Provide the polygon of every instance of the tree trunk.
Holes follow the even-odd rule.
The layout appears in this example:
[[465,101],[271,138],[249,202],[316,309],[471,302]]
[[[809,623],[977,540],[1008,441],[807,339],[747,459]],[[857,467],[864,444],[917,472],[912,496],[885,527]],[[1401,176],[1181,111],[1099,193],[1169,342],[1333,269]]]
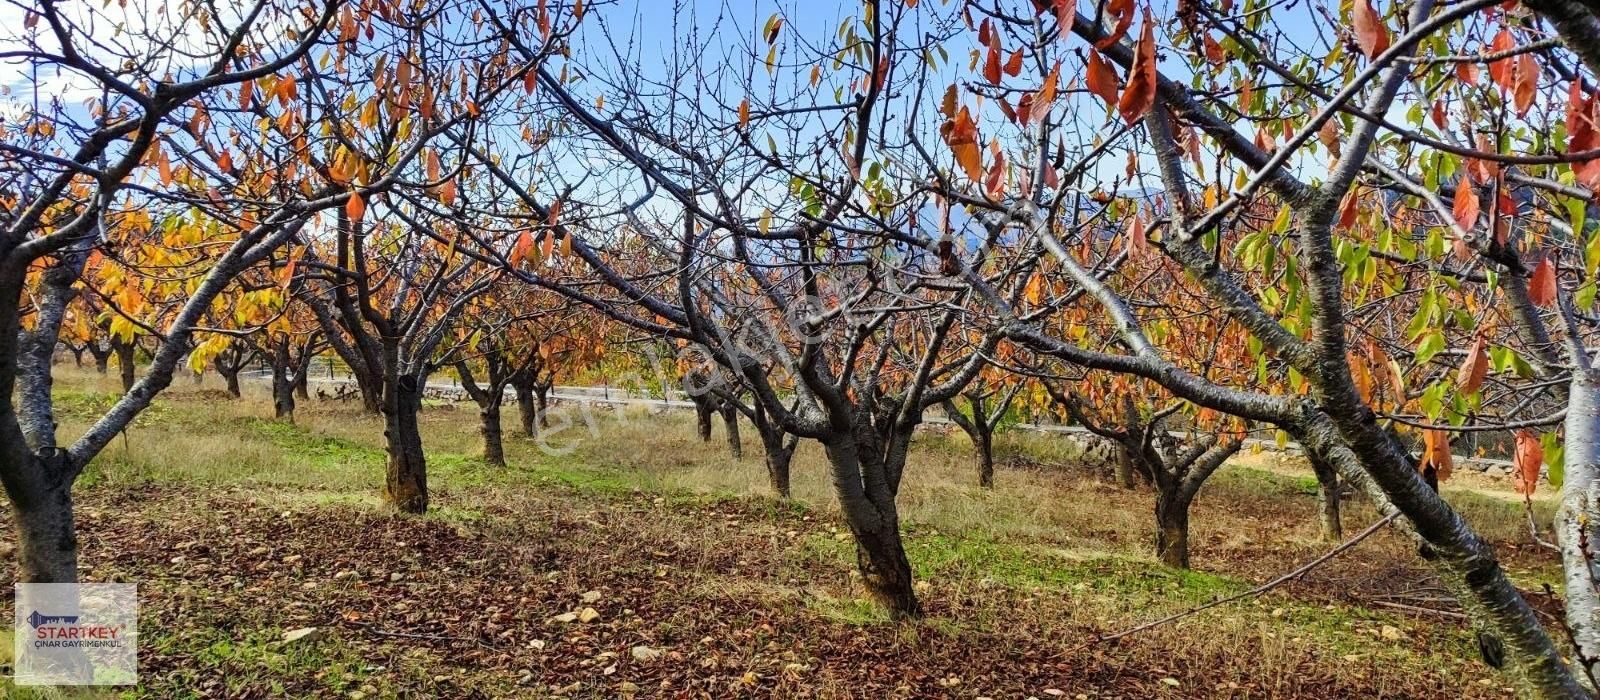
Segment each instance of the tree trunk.
[[110,353],[108,352],[103,353],[91,351],[92,356],[94,357],[97,374],[104,375],[108,373]]
[[298,371],[292,383],[294,396],[301,400],[309,400],[309,391],[308,389],[310,368],[309,363]]
[[217,369],[219,374],[223,376],[228,394],[234,398],[238,398],[242,397],[242,393],[238,376],[239,373],[237,369],[219,366]]
[[738,411],[730,402],[723,401],[719,411],[722,416],[726,431],[726,436],[732,456],[736,459],[742,458],[742,445],[738,421],[739,416]]
[[534,394],[531,388],[525,385],[515,385],[515,390],[521,428],[526,437],[538,438],[540,412],[536,407]]
[[1115,450],[1115,457],[1114,468],[1116,481],[1123,489],[1133,490],[1137,487],[1132,459],[1127,450],[1117,446]]
[[791,497],[791,466],[793,454],[798,444],[798,438],[791,438],[785,434],[780,426],[771,421],[762,403],[757,399],[754,404],[754,412],[753,421],[763,445],[764,456],[770,486],[777,497],[786,500]]
[[75,367],[78,369],[82,369],[83,365],[83,358],[84,348],[68,348],[74,357]]
[[63,485],[41,494],[34,503],[26,507],[19,506],[14,510],[15,526],[18,536],[18,583],[77,583],[77,545],[70,485]]
[[548,416],[548,401],[549,393],[552,387],[552,384],[541,384],[535,387],[535,393],[539,428],[549,428],[550,424]]
[[861,445],[852,437],[825,442],[835,489],[846,521],[856,541],[858,570],[870,595],[897,620],[921,617],[921,609],[915,593],[911,568],[902,543],[894,494],[897,487],[880,455],[889,454],[876,439]]
[[1319,512],[1320,534],[1323,541],[1336,542],[1343,540],[1340,494],[1341,488],[1337,470],[1321,458],[1308,451],[1307,455],[1319,484]]
[[286,419],[293,423],[293,413],[295,409],[294,383],[290,376],[291,366],[288,336],[280,335],[275,344],[271,365],[272,373],[272,390],[276,418],[281,420]]
[[892,516],[868,523],[850,522],[857,544],[857,564],[867,589],[874,599],[886,608],[896,620],[921,617],[920,605],[915,594],[911,568],[902,543],[896,517]]
[[352,374],[356,381],[362,400],[364,410],[370,413],[382,413],[386,404],[386,398],[384,388],[384,383],[381,376],[371,376],[354,369]]
[[775,495],[780,499],[787,500],[791,498],[791,466],[794,447],[780,444],[776,448],[768,444],[764,451],[769,484]]
[[1161,562],[1169,567],[1188,569],[1190,564],[1189,553],[1189,502],[1177,494],[1158,492],[1156,508],[1157,529],[1155,539],[1155,552]]
[[124,393],[132,390],[135,382],[135,347],[133,343],[125,343],[118,341],[114,343],[114,351],[118,360],[121,381]]
[[426,475],[426,460],[422,445],[418,422],[418,414],[420,410],[422,382],[412,375],[403,375],[392,384],[392,390],[385,392],[384,407],[386,422],[385,434],[388,456],[386,483],[383,494],[385,501],[402,512],[417,514],[425,513],[428,505],[428,493]]
[[992,445],[993,436],[991,432],[983,428],[978,428],[975,445],[975,455],[977,464],[979,485],[983,488],[994,488],[994,467]]
[[481,423],[480,430],[483,440],[483,458],[490,465],[502,467],[506,465],[503,446],[501,420],[501,402],[491,397],[488,403],[480,408],[480,417]]
[[714,409],[708,396],[693,397],[696,412],[697,428],[697,434],[702,442],[709,442],[711,438],[712,426],[711,419]]

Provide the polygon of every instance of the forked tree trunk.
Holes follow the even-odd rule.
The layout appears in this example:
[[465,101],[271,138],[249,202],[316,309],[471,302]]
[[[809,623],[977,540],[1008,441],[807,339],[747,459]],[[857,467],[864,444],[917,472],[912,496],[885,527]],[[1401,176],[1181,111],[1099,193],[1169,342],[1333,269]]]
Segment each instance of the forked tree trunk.
[[524,384],[514,385],[518,408],[520,425],[524,434],[531,438],[538,438],[540,412],[537,410],[533,390]]
[[388,455],[386,482],[383,494],[385,501],[402,512],[417,514],[425,513],[428,505],[428,492],[426,474],[426,458],[423,450],[417,416],[420,411],[422,382],[412,375],[403,375],[393,382],[391,391],[385,391],[384,409],[386,421],[385,435]]
[[305,400],[310,400],[308,387],[310,368],[309,363],[299,369],[294,379],[293,383],[293,393],[298,399]]
[[1178,494],[1161,492],[1158,487],[1156,510],[1157,529],[1154,543],[1156,555],[1162,563],[1170,567],[1188,569],[1190,564],[1189,551],[1189,501]]
[[483,459],[490,465],[504,467],[506,463],[503,446],[501,420],[501,402],[491,397],[487,404],[480,407],[480,431],[483,441]]
[[98,375],[104,375],[108,373],[110,353],[109,351],[104,352],[90,351],[94,359],[96,371]]
[[858,445],[850,437],[824,443],[841,508],[857,544],[857,564],[865,587],[874,600],[885,607],[896,620],[921,617],[921,609],[915,593],[912,571],[901,538],[893,487],[882,476],[887,472],[878,455],[887,453],[874,445]]

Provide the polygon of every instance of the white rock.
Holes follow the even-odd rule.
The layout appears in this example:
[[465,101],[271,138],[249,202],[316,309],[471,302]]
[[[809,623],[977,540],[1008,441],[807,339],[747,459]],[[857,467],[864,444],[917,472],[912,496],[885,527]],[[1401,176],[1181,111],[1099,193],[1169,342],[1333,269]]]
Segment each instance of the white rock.
[[325,633],[319,627],[305,627],[286,632],[283,636],[283,641],[287,643],[311,643],[319,641],[325,637]]

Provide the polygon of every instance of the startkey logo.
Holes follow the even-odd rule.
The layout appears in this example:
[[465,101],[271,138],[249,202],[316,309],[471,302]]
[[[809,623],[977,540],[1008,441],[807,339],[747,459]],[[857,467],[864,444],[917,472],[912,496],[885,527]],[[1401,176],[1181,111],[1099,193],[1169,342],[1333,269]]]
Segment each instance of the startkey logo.
[[16,614],[14,635],[15,685],[129,685],[137,682],[137,593],[134,584],[16,584]]

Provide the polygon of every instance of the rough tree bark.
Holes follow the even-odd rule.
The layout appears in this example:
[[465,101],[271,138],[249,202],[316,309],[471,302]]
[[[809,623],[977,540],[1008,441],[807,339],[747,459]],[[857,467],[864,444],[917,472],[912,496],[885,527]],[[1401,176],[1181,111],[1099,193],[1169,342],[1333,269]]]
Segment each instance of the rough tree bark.
[[742,458],[742,445],[738,422],[739,414],[736,407],[729,401],[721,400],[718,410],[724,422],[727,440],[731,454],[736,459]]
[[429,500],[426,472],[426,458],[422,445],[418,421],[424,382],[414,375],[406,374],[395,377],[386,387],[384,395],[385,436],[388,456],[386,480],[383,495],[386,502],[401,512],[419,514],[426,513]]
[[124,393],[131,391],[135,383],[135,355],[136,345],[131,342],[126,342],[114,337],[111,341],[112,349],[119,364],[120,377]]
[[1317,454],[1307,450],[1306,455],[1319,484],[1318,496],[1320,535],[1324,541],[1337,542],[1343,539],[1341,515],[1341,487],[1337,469]]
[[291,377],[291,360],[289,350],[289,339],[287,334],[281,334],[274,345],[272,368],[272,391],[276,419],[293,422],[296,404],[295,391],[296,378]]
[[770,486],[776,496],[787,501],[791,496],[791,468],[792,458],[798,444],[798,437],[786,434],[778,424],[771,419],[761,402],[755,401],[753,409],[752,420],[762,441],[766,469]]
[[519,415],[519,423],[524,434],[531,438],[537,438],[539,433],[539,421],[540,413],[536,406],[533,389],[525,383],[518,383],[514,385]]

